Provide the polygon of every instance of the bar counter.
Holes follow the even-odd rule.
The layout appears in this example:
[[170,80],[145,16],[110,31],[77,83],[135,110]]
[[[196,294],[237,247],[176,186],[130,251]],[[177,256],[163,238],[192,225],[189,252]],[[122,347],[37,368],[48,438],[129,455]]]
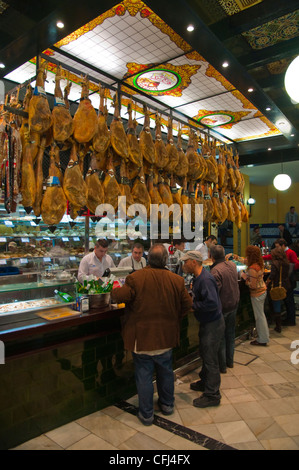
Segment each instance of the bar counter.
[[[9,449],[51,430],[132,396],[136,394],[133,362],[130,353],[124,350],[121,334],[121,322],[124,308],[108,307],[64,319],[47,321],[31,313],[10,315],[11,321],[7,325],[7,318],[0,316],[0,340],[5,344],[5,364],[0,364],[0,449]],[[191,311],[182,319],[180,346],[174,349],[174,370],[198,356],[198,323]],[[237,315],[236,336],[248,331],[254,323],[249,293],[244,283],[239,282],[241,298]]]

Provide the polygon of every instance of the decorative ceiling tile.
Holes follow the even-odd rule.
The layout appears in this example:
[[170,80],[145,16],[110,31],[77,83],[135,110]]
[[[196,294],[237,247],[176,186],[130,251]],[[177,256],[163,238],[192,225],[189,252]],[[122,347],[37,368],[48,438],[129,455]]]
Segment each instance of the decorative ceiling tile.
[[[88,75],[90,87],[90,98],[95,108],[99,106],[98,83],[108,86],[108,110],[112,113],[111,102],[119,84],[122,92],[122,103],[121,116],[126,117],[128,101],[131,97],[137,103],[135,108],[138,113],[138,122],[142,121],[143,108],[141,103],[145,102],[154,114],[156,110],[161,114],[165,113],[165,123],[169,113],[184,125],[192,125],[213,135],[224,142],[247,140],[282,133],[265,118],[250,101],[201,56],[200,43],[196,51],[160,18],[141,0],[125,0],[58,42],[55,47],[44,52],[49,58],[48,79],[45,92],[53,94],[57,62],[64,68],[64,87],[68,78],[72,83],[70,101],[80,100],[82,76]],[[35,58],[5,77],[20,83],[24,82],[35,75]],[[155,125],[152,118],[151,127]],[[75,61],[80,58],[80,63]]]

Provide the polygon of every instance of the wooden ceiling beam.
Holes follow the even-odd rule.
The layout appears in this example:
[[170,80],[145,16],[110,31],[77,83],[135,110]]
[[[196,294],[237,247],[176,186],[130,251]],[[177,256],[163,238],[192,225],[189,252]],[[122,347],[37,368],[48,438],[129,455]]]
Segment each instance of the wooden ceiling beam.
[[248,70],[263,66],[269,63],[286,58],[298,55],[299,45],[299,37],[295,37],[297,38],[290,39],[259,50],[255,50],[250,53],[238,58],[239,62]]

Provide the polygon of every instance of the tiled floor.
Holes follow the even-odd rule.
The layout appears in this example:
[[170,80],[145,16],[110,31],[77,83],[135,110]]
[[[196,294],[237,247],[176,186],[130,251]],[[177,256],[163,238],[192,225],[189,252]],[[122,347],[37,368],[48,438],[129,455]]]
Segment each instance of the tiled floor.
[[166,418],[157,410],[154,424],[148,427],[141,424],[135,415],[138,402],[136,395],[125,403],[109,407],[42,435],[17,447],[23,450],[56,450],[60,449],[77,450],[206,450],[217,448],[232,448],[242,450],[299,450],[299,364],[291,363],[291,355],[299,361],[299,350],[291,349],[292,342],[298,340],[299,347],[299,324],[295,327],[285,327],[280,335],[270,328],[271,338],[268,347],[251,346],[247,340],[237,345],[234,368],[222,375],[221,391],[222,399],[219,407],[200,409],[193,407],[192,401],[200,394],[189,389],[190,382],[198,379],[197,373],[199,369],[194,369],[185,376],[179,370],[176,376],[175,396],[175,413]]

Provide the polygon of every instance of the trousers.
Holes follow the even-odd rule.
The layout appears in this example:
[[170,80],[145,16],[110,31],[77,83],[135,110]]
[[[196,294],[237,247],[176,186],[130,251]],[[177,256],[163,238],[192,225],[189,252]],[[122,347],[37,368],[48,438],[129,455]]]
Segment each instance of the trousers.
[[269,330],[267,320],[264,311],[264,305],[267,294],[265,291],[263,294],[257,297],[251,296],[251,302],[254,314],[256,325],[257,335],[258,333],[257,341],[260,343],[269,343]]
[[139,404],[139,411],[144,418],[150,418],[154,415],[153,408],[153,396],[154,392],[153,381],[153,375],[156,370],[156,377],[157,389],[160,403],[166,406],[174,407],[174,376],[172,364],[172,349],[162,354],[156,355],[138,354],[132,353],[135,369],[135,378],[137,389]]
[[220,371],[223,372],[226,370],[227,366],[232,368],[234,360],[235,338],[235,329],[236,317],[237,309],[223,314],[224,319],[225,323],[225,331],[223,337],[221,341],[219,350],[218,354]]
[[219,347],[224,334],[225,326],[223,315],[221,315],[220,319],[215,321],[203,324],[200,324],[199,335],[199,350],[202,361],[202,368],[199,374],[200,379],[204,382],[204,391],[203,395],[217,399],[221,399],[220,390],[220,385],[221,381],[218,356]]

